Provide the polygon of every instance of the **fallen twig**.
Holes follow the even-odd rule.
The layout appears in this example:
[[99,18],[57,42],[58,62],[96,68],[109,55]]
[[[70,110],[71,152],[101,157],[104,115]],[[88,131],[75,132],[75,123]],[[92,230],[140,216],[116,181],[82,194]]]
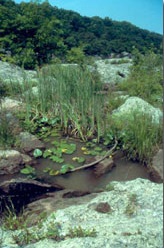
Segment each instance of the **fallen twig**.
[[99,163],[109,156],[110,156],[112,152],[113,152],[116,147],[118,143],[117,140],[116,141],[113,147],[101,158],[88,164],[86,164],[82,166],[72,169],[68,172],[72,172],[77,171],[79,170],[88,168],[95,165]]

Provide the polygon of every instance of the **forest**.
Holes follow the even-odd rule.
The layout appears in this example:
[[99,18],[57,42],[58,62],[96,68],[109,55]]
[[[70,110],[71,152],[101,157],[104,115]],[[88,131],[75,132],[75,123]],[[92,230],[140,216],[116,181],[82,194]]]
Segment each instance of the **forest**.
[[56,6],[51,6],[48,1],[31,1],[27,3],[23,2],[17,4],[12,0],[0,0],[0,17],[1,21],[0,26],[0,60],[16,64],[26,69],[34,69],[48,63],[54,63],[59,61],[71,63],[82,62],[91,57],[99,56],[102,58],[109,58],[111,53],[118,54],[125,51],[126,52],[131,53],[134,48],[143,54],[151,48],[156,53],[161,53],[162,49],[162,35],[139,28],[126,21],[121,22],[112,20],[109,16],[103,19],[97,16],[92,17],[82,16],[76,12],[57,8]]

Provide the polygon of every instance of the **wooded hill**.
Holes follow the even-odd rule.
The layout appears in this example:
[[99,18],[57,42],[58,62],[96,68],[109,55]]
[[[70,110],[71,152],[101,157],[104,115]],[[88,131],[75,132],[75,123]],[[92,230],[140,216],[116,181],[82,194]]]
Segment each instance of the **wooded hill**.
[[151,48],[156,52],[161,52],[162,48],[162,35],[141,29],[125,21],[122,22],[114,21],[108,17],[103,19],[97,16],[89,18],[90,17],[82,16],[75,12],[62,9],[52,6],[46,1],[39,3],[39,1],[32,1],[28,3],[23,2],[18,4],[11,0],[0,0],[0,60],[12,62],[27,69],[32,69],[45,63],[49,63],[58,59],[64,62],[77,62],[84,59],[84,57],[97,55],[106,58],[112,53],[120,53],[124,51],[131,53],[134,47],[142,53]]

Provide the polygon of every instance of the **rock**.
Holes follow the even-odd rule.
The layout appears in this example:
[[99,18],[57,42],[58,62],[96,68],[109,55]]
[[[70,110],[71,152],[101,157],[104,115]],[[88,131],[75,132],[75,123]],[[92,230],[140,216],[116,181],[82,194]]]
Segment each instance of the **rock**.
[[124,79],[128,77],[132,63],[132,59],[126,59],[125,63],[121,63],[122,59],[118,58],[110,58],[112,59],[98,60],[95,63],[97,67],[97,70],[100,75],[101,78],[104,83],[109,82],[107,83],[114,84],[119,83]]
[[[148,180],[141,179],[137,179],[127,182],[114,182],[114,190],[107,192],[103,192],[95,195],[82,203],[73,205],[66,208],[56,210],[54,205],[55,212],[49,215],[42,228],[38,230],[44,234],[48,227],[55,223],[59,223],[59,235],[67,237],[64,240],[58,241],[51,239],[40,240],[32,244],[24,245],[23,248],[71,248],[75,247],[82,248],[97,248],[101,247],[106,248],[123,248],[127,247],[134,248],[145,248],[145,244],[147,248],[163,248],[163,184],[156,184]],[[70,229],[79,226],[85,230],[91,230],[95,229],[96,235],[95,237],[83,237],[69,238],[68,234]],[[13,242],[12,238],[14,234],[19,233],[16,231],[8,232],[4,231],[3,238],[2,247],[5,246],[12,247]],[[96,211],[90,206],[95,206],[110,206],[111,210],[107,213]],[[19,246],[15,244],[14,248],[18,248]],[[80,197],[76,199],[80,201]],[[83,199],[89,196],[84,196]],[[33,231],[36,232],[36,227]]]
[[97,212],[104,213],[108,213],[112,210],[111,209],[110,205],[106,202],[102,202],[98,203],[95,209]]
[[128,118],[126,117],[135,111],[138,113],[144,113],[148,114],[152,117],[152,121],[155,123],[159,123],[162,119],[162,111],[158,108],[153,107],[153,106],[142,99],[138,97],[128,97],[130,98],[126,99],[125,103],[122,105],[117,109],[113,111],[113,115],[114,117],[123,118]]
[[20,101],[19,101],[12,99],[11,99],[7,97],[3,98],[5,99],[2,99],[1,104],[1,108],[2,110],[13,111],[18,111],[18,110],[23,108],[24,104]]
[[64,188],[56,184],[52,186],[48,184],[38,182],[38,181],[30,179],[21,179],[17,178],[19,179],[14,179],[7,181],[4,182],[0,184],[0,202],[1,210],[4,210],[7,205],[10,204],[12,199],[12,204],[17,211],[21,211],[19,210],[25,205],[35,200],[36,200],[42,195],[48,192],[52,192],[56,191],[61,190]]
[[[106,158],[95,166],[94,171],[94,175],[95,173],[96,177],[100,177],[100,176],[105,174],[112,170],[115,165],[112,158],[110,157],[108,158]],[[99,156],[97,156],[96,155],[95,160],[98,160],[99,158]]]
[[149,166],[150,176],[153,181],[158,182],[158,183],[163,182],[163,149],[159,149],[159,150],[155,156],[153,157],[152,164]]
[[0,175],[11,174],[13,174],[20,171],[21,167],[21,165],[24,165],[27,161],[31,163],[32,161],[32,160],[28,155],[28,157],[23,155],[19,152],[15,150],[0,150]]
[[27,153],[33,151],[33,150],[39,148],[37,149],[41,149],[45,148],[45,146],[43,142],[41,141],[35,136],[27,132],[21,132],[18,138],[19,138],[20,142],[20,146],[22,151],[27,152]]
[[32,82],[37,82],[37,72],[35,71],[28,70],[24,70],[18,66],[17,66],[13,64],[8,64],[10,63],[0,61],[0,77],[3,82],[11,84],[9,83],[12,83],[10,82],[19,84],[18,83],[22,84],[26,79],[26,81],[29,80]]

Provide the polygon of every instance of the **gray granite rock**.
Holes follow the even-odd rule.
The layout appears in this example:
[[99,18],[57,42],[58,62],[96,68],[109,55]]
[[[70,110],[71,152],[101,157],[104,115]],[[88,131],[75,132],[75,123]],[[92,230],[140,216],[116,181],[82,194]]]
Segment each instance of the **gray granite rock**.
[[142,99],[138,97],[129,97],[129,99],[128,97],[123,105],[122,105],[117,109],[113,111],[113,116],[120,118],[127,118],[128,116],[129,115],[135,111],[138,113],[144,113],[148,114],[152,117],[152,121],[156,123],[159,123],[162,119],[162,111],[158,108],[153,107],[153,106]]
[[[65,240],[59,241],[48,239],[41,240],[36,243],[23,246],[25,248],[101,248],[124,248],[128,247],[133,248],[163,248],[163,232],[162,228],[163,208],[163,188],[162,184],[156,184],[148,180],[139,179],[127,182],[113,182],[113,190],[97,194],[97,196],[82,204],[77,204],[63,209],[57,210],[54,214],[50,215],[46,221],[44,226],[40,232],[44,232],[49,225],[58,222],[60,225],[58,229],[60,235],[67,235],[69,231],[69,228],[80,226],[84,229],[90,230],[94,228],[96,232],[96,237],[71,238],[67,237]],[[12,241],[11,235],[16,233],[16,231],[11,233],[9,232],[4,233],[3,244],[5,246],[18,248],[19,246]],[[97,211],[94,206],[101,206],[105,205],[108,211]]]
[[32,163],[32,159],[28,155],[24,155],[19,152],[15,150],[0,150],[0,175],[11,174],[13,174],[20,171],[21,167],[22,169],[21,165],[27,164],[31,164]]
[[13,64],[8,64],[10,63],[0,61],[0,77],[2,81],[6,83],[10,83],[10,82],[14,83],[14,82],[22,84],[26,79],[26,81],[29,80],[35,82],[37,82],[37,75],[36,71],[27,70],[23,70],[23,69]]
[[126,59],[125,61],[124,59],[125,63],[120,63],[120,61],[123,61],[122,59],[106,59],[104,60],[97,60],[95,63],[97,67],[97,71],[99,72],[101,78],[104,83],[114,84],[119,83],[129,75],[130,68],[132,64],[132,60],[130,59]]

